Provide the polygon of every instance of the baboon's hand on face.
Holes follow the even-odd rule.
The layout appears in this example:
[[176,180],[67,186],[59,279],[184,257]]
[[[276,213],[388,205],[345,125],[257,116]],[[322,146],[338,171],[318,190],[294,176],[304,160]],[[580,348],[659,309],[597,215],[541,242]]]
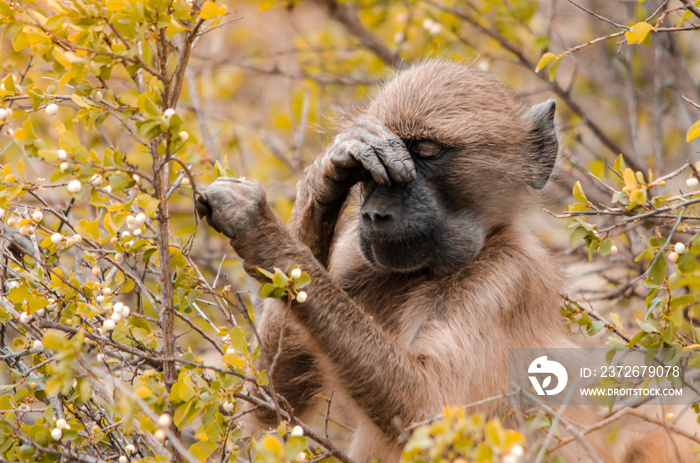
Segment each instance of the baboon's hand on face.
[[372,179],[381,185],[388,185],[392,182],[408,182],[414,180],[416,176],[416,171],[413,161],[402,140],[379,121],[367,120],[360,120],[351,128],[335,137],[331,145],[327,149],[321,160],[323,172],[326,178],[330,180],[328,189],[323,196],[322,201],[332,202],[338,199],[349,187],[358,182]]
[[212,228],[233,240],[246,240],[246,234],[256,230],[258,225],[264,221],[270,213],[266,200],[264,189],[259,183],[230,177],[220,177],[207,188],[203,195],[197,198],[196,207],[198,215],[205,219]]

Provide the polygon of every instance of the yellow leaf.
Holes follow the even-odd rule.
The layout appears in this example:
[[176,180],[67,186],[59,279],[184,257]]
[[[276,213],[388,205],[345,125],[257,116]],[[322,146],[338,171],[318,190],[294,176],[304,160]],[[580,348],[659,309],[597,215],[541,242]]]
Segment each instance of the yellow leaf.
[[625,186],[631,189],[635,189],[638,187],[638,183],[635,174],[633,170],[629,168],[626,168],[623,174],[623,178],[624,180]]
[[616,313],[615,312],[611,312],[610,314],[610,318],[614,325],[620,328],[623,328],[624,326],[620,316]]
[[625,37],[629,43],[634,44],[638,44],[642,42],[653,29],[653,27],[651,24],[644,22],[640,22],[630,27],[632,28],[625,33]]
[[537,65],[536,72],[538,72],[553,61],[557,59],[557,56],[550,52],[546,52],[540,59]]
[[213,1],[206,1],[202,6],[199,15],[202,19],[207,20],[215,17],[219,14],[219,9]]
[[280,442],[276,439],[270,435],[267,435],[263,441],[263,446],[268,450],[272,451],[276,453],[281,451],[282,449]]
[[106,0],[105,5],[108,11],[120,11],[125,8],[126,4],[125,0]]
[[145,386],[140,387],[134,391],[135,395],[142,399],[143,399],[147,398],[153,394],[153,393],[150,388],[149,388]]
[[700,120],[698,120],[689,128],[686,137],[686,141],[689,142],[696,138],[700,136]]

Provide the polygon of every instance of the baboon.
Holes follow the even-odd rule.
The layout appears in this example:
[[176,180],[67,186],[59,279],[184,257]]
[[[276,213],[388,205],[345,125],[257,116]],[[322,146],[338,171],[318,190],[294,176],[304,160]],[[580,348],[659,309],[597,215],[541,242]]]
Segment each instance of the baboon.
[[[259,329],[268,366],[277,351],[281,329],[285,331],[272,382],[300,416],[312,409],[317,393],[330,385],[358,415],[350,456],[360,463],[376,458],[389,462],[398,461],[403,427],[443,411],[446,405],[468,404],[507,391],[507,349],[514,347],[565,347],[574,345],[563,326],[559,309],[561,287],[555,262],[524,220],[524,214],[550,177],[559,151],[552,100],[525,111],[499,81],[468,66],[432,59],[397,73],[303,173],[290,226],[286,227],[273,215],[259,183],[231,178],[218,178],[197,201],[197,210],[213,228],[227,236],[249,275],[256,276],[255,267],[288,269],[296,265],[312,276],[306,302],[293,301],[288,315],[285,302],[267,301]],[[261,410],[256,418],[264,424],[274,424],[275,415]],[[494,416],[503,411],[495,402],[480,409]]]

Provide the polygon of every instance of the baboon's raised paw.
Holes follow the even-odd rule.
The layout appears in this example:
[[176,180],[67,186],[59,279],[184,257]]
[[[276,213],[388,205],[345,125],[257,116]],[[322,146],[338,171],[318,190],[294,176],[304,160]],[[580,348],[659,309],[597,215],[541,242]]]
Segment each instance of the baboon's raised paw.
[[265,191],[259,183],[242,179],[227,177],[221,177],[211,184],[196,201],[196,209],[199,216],[206,219],[207,223],[217,231],[232,239],[237,239],[252,229],[256,228],[260,221],[264,219],[266,204]]

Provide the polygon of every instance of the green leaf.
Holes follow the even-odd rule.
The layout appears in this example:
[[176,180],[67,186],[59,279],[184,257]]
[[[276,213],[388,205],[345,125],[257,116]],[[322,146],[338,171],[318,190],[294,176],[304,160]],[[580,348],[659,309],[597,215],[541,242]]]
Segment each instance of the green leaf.
[[613,165],[613,169],[621,175],[623,174],[623,173],[626,169],[626,164],[622,156],[622,154],[620,154],[616,159]]
[[280,270],[281,269],[276,268],[273,277],[272,282],[273,280],[273,284],[279,288],[286,288],[288,281],[289,283],[289,279],[285,273]]
[[310,276],[306,273],[302,273],[302,275],[298,278],[294,280],[293,285],[294,289],[301,289],[305,287],[309,284],[310,284],[311,280]]
[[137,99],[137,106],[141,111],[143,113],[151,117],[159,117],[162,115],[161,112],[155,103],[149,98],[148,94],[145,93],[140,95]]
[[585,228],[581,227],[577,227],[571,234],[569,238],[570,245],[572,246],[576,246],[580,240],[587,236],[588,232]]
[[51,329],[46,332],[42,341],[45,348],[50,349],[58,349],[66,345],[66,339],[60,331]]
[[273,285],[270,283],[265,283],[260,287],[259,292],[258,291],[260,297],[265,298],[271,297],[271,296],[275,291],[277,288]]
[[190,446],[189,451],[191,454],[201,462],[205,462],[209,457],[217,448],[216,442],[206,441],[201,441],[201,440]]
[[247,344],[243,330],[238,325],[231,330],[230,334],[231,346],[236,352],[244,354],[247,353]]
[[255,269],[258,274],[259,275],[267,278],[271,280],[273,279],[273,273],[266,270],[262,268],[258,267],[255,268]]
[[690,294],[678,296],[672,298],[670,303],[669,308],[672,311],[678,308],[686,306],[694,303],[696,299],[694,295]]
[[638,320],[635,320],[638,325],[643,331],[647,333],[651,333],[658,332],[658,328],[653,325],[649,323],[647,323],[637,319]]
[[601,256],[605,256],[609,253],[612,246],[612,243],[610,239],[605,239],[601,244],[599,248],[599,252]]
[[658,254],[656,260],[648,271],[648,275],[644,283],[647,288],[655,288],[659,287],[663,284],[666,274],[666,270],[667,268],[665,258],[663,254]]
[[678,269],[684,274],[688,274],[693,272],[697,266],[697,262],[694,254],[690,251],[686,251],[681,254],[677,262]]

